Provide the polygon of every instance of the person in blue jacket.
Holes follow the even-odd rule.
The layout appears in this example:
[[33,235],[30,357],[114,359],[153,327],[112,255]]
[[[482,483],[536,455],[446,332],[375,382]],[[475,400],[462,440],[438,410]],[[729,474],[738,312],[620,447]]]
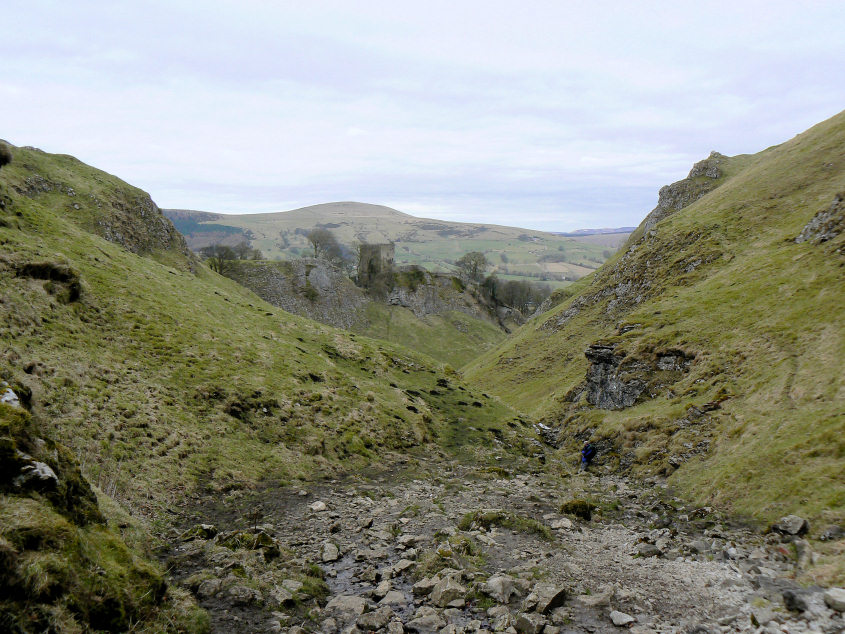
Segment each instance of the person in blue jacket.
[[588,468],[596,453],[596,449],[589,441],[585,441],[581,451],[581,464],[580,471],[587,471]]

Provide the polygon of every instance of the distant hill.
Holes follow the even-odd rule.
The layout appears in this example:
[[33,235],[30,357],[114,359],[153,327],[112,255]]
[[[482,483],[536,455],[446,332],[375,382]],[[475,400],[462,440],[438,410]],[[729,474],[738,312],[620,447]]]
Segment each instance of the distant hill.
[[491,263],[491,270],[506,279],[517,278],[549,281],[555,286],[563,286],[592,272],[612,253],[607,246],[540,231],[488,224],[461,223],[415,217],[388,207],[356,202],[333,202],[278,213],[229,215],[187,210],[163,210],[185,236],[190,247],[195,250],[212,243],[233,244],[245,240],[263,252],[265,258],[291,260],[309,252],[311,246],[305,235],[314,228],[328,228],[342,244],[395,242],[398,265],[419,265],[431,271],[451,271],[456,260],[469,251],[482,251]]
[[637,227],[622,227],[620,228],[581,229],[570,232],[550,232],[554,234],[567,237],[578,237],[603,234],[628,234],[634,231]]
[[728,157],[715,153],[695,165],[686,179],[660,189],[658,204],[615,256],[595,273],[550,298],[551,309],[535,317],[504,343],[469,366],[468,377],[516,407],[542,417],[562,460],[569,459],[586,438],[598,444],[603,463],[621,471],[670,476],[670,482],[702,502],[768,521],[793,511],[810,517],[819,532],[832,523],[845,521],[845,326],[845,112],[784,143],[756,154]]

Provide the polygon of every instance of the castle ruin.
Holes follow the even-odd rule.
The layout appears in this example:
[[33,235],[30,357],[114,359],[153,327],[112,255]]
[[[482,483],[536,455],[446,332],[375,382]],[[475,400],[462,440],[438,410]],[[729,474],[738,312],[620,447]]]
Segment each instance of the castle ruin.
[[395,248],[393,243],[385,244],[361,244],[359,251],[358,276],[358,283],[360,287],[369,288],[383,273],[392,273],[394,265]]

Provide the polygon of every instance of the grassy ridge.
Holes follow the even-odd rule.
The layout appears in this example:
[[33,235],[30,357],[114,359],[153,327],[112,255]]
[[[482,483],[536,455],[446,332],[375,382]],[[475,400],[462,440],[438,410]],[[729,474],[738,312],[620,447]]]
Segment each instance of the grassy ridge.
[[[178,248],[153,250],[155,258],[143,257],[88,231],[113,220],[111,201],[144,197],[143,193],[91,167],[79,172],[64,167],[66,159],[17,147],[13,164],[0,172],[0,186],[8,201],[0,229],[0,319],[3,324],[4,371],[32,386],[37,415],[51,424],[53,434],[77,453],[87,475],[136,511],[154,514],[163,507],[179,507],[187,491],[199,486],[222,490],[246,485],[268,476],[285,479],[304,478],[365,463],[391,450],[405,450],[431,443],[463,452],[500,451],[498,438],[514,433],[507,424],[513,417],[508,408],[468,388],[429,359],[388,344],[337,331],[275,309],[235,283],[201,268]],[[72,271],[81,288],[80,298],[71,302],[64,290],[68,284],[21,273],[34,263]],[[48,191],[31,191],[26,182],[36,177],[54,184]],[[87,188],[101,203],[100,207],[78,194]],[[75,201],[85,208],[66,212]]]
[[[840,114],[783,144],[754,155],[729,159],[721,186],[658,224],[652,231],[636,230],[623,250],[594,275],[566,289],[568,295],[559,306],[533,320],[504,345],[473,363],[467,376],[520,409],[539,415],[560,431],[564,457],[574,450],[576,438],[591,437],[607,442],[607,459],[641,472],[672,473],[670,480],[700,500],[768,520],[791,511],[811,516],[819,526],[845,518],[845,388],[841,359],[845,353],[845,285],[843,279],[842,235],[832,242],[795,244],[794,239],[817,213],[828,208],[845,183],[845,114]],[[612,345],[629,360],[646,361],[661,351],[680,350],[695,357],[688,373],[627,409],[615,411],[595,409],[576,393],[590,366],[583,351],[596,341]]]

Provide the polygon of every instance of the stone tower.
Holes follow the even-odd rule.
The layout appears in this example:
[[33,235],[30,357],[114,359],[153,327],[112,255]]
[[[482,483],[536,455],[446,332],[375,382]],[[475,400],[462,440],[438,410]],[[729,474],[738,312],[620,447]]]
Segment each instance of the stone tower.
[[395,252],[394,243],[388,243],[386,244],[361,244],[359,252],[358,275],[358,281],[359,285],[366,288],[370,286],[373,281],[378,278],[380,274],[390,272],[393,270]]

